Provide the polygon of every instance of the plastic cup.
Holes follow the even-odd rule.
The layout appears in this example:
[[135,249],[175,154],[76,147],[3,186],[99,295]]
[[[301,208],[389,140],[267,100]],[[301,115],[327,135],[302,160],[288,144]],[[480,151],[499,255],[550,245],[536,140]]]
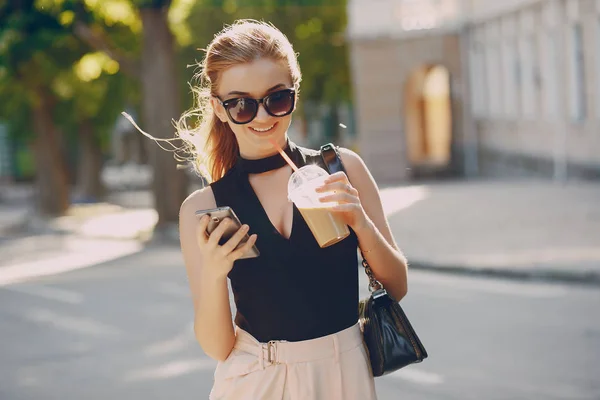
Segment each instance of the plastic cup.
[[332,204],[324,203],[319,200],[323,195],[322,193],[317,193],[316,188],[322,185],[324,181],[329,175],[325,170],[315,165],[309,165],[300,168],[292,174],[288,182],[288,197],[297,207],[310,229],[317,242],[321,248],[327,247],[339,242],[348,236],[350,233],[348,226],[343,222],[340,216],[330,211],[326,208]]

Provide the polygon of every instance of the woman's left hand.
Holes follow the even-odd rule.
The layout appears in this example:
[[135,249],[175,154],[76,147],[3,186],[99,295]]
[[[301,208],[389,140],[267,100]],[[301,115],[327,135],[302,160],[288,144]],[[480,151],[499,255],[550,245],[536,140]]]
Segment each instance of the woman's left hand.
[[316,189],[317,193],[329,193],[319,200],[324,203],[335,203],[337,204],[329,208],[329,210],[342,216],[344,222],[354,230],[356,231],[362,227],[367,226],[368,218],[361,204],[358,192],[352,185],[344,172],[337,172],[326,179],[323,185]]

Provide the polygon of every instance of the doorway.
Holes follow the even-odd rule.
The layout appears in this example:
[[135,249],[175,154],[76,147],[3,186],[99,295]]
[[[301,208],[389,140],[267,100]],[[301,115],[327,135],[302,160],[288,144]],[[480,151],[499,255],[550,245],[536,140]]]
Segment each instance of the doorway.
[[441,65],[426,65],[418,68],[410,74],[404,89],[404,116],[407,146],[407,153],[412,177],[435,177],[447,173],[451,163],[452,119],[450,81],[450,75],[448,69]]

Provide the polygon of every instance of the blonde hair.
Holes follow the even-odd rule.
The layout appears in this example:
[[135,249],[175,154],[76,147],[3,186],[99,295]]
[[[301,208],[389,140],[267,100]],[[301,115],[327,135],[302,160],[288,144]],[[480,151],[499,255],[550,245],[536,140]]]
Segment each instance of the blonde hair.
[[[195,170],[210,183],[222,178],[235,163],[238,156],[239,148],[234,134],[226,122],[222,122],[215,114],[210,102],[211,96],[216,96],[216,92],[222,72],[233,66],[250,62],[262,58],[285,62],[288,67],[294,88],[298,92],[301,79],[301,74],[296,55],[291,44],[285,35],[271,24],[252,20],[238,20],[217,34],[207,48],[205,56],[199,64],[199,71],[194,77],[198,84],[192,87],[194,98],[194,105],[192,109],[184,113],[176,123],[177,135],[183,142],[187,153],[192,155]],[[188,127],[187,122],[190,118],[198,121],[194,127]]]

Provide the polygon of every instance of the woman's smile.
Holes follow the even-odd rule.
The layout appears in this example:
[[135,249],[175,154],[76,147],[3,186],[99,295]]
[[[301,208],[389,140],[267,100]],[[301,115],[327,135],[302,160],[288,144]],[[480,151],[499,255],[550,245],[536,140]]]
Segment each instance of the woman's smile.
[[261,127],[249,127],[249,129],[253,131],[255,133],[261,135],[272,133],[272,132],[277,125],[279,123],[275,122],[269,126]]

